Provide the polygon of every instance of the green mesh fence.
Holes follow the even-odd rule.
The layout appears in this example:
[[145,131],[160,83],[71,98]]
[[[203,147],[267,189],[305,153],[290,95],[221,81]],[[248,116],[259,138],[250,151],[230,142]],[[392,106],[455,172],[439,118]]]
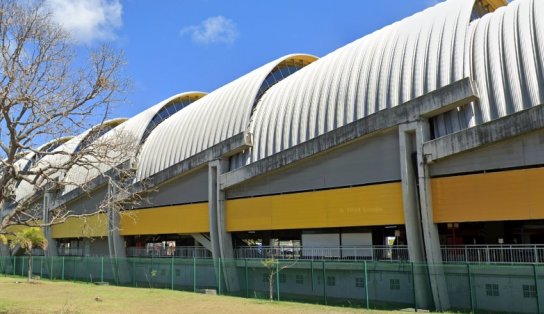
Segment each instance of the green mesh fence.
[[[263,260],[253,259],[223,260],[167,258],[119,258],[91,257],[49,257],[37,256],[31,258],[32,274],[45,279],[90,282],[106,282],[112,285],[213,293],[250,298],[304,302],[373,309],[436,309],[436,296],[440,297],[444,310],[456,312],[491,313],[538,313],[544,311],[544,264],[520,264],[504,265],[482,264],[439,264],[435,265],[409,263],[300,260]],[[25,257],[0,257],[0,273],[6,275],[27,276],[29,258]]]

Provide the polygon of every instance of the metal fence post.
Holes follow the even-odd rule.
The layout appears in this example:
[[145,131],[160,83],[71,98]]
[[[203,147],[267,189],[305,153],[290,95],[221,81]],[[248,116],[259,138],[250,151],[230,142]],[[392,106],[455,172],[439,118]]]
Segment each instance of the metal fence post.
[[533,271],[534,277],[535,289],[536,299],[537,313],[540,313],[540,308],[539,291],[538,286],[537,269],[537,265],[535,264],[533,264]]
[[74,258],[72,258],[73,264],[73,276],[72,280],[75,281],[76,279],[76,259]]
[[367,262],[365,259],[364,264],[364,270],[365,286],[366,304],[366,308],[368,309],[370,308],[369,297],[369,293],[368,276]]
[[412,282],[413,294],[414,308],[417,313],[418,308],[417,301],[416,289],[415,276],[414,262],[411,262],[411,268]]
[[22,256],[21,261],[21,276],[25,277],[24,276],[24,270],[25,262],[25,258],[26,257]]
[[196,259],[197,258],[193,257],[193,292],[196,292]]
[[312,260],[310,260],[311,277],[311,288],[313,292],[314,290],[314,265]]
[[131,259],[132,261],[132,286],[135,287],[135,276],[136,272],[135,259],[137,258],[133,258]]
[[471,312],[474,313],[475,313],[474,303],[472,287],[471,270],[470,264],[467,264],[467,272],[469,289],[470,300]]
[[13,271],[12,269],[13,275],[16,275],[16,256],[13,256],[13,261],[12,265]]
[[171,276],[171,290],[174,290],[174,257],[172,254],[171,263],[171,272],[170,270]]
[[44,257],[41,257],[40,260],[40,280],[43,276],[43,261]]
[[64,280],[65,263],[65,258],[66,257],[62,256],[62,262],[61,275],[61,279]]
[[221,269],[221,259],[219,256],[218,261],[218,293],[220,296],[221,292],[221,279],[222,281],[221,274],[222,276]]
[[249,298],[249,285],[248,270],[247,259],[244,259],[245,271],[245,282],[246,294],[246,298]]
[[327,305],[327,301],[326,286],[326,265],[324,260],[322,263],[322,274],[323,278],[322,282],[323,286],[323,290],[324,304]]
[[104,282],[104,258],[102,255],[101,260],[101,282]]
[[280,275],[279,270],[279,259],[276,264],[276,285],[277,297],[277,301],[280,301],[280,286],[279,277]]
[[50,280],[54,279],[53,278],[53,265],[54,261],[53,256],[51,256],[50,269]]

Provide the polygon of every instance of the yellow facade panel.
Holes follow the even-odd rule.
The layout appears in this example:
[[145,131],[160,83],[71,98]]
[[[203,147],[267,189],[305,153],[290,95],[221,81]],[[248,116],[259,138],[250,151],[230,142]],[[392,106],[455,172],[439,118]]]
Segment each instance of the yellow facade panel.
[[226,217],[227,231],[277,230],[282,229],[317,228],[403,224],[402,192],[400,183],[389,183],[368,186],[317,191],[231,200],[226,201]]
[[432,179],[431,184],[434,221],[438,223],[443,222],[463,222],[517,220],[544,219],[544,172],[544,168],[526,169],[440,178]]
[[121,213],[120,224],[120,234],[124,236],[129,235],[162,234],[180,234],[209,232],[209,226],[208,203],[198,203],[196,204],[178,205],[126,211]]
[[61,224],[53,225],[51,228],[52,238],[71,238],[94,237],[103,237],[107,236],[108,230],[108,225],[107,216],[102,213],[86,217],[71,217]]
[[[35,220],[37,221],[30,222],[28,226],[26,225],[10,225],[5,228],[5,232],[10,234],[7,234],[6,236],[8,240],[14,239],[12,234],[22,231],[24,229],[28,228],[32,226],[39,226],[42,224],[42,220]],[[43,233],[43,228],[42,230],[42,235]]]

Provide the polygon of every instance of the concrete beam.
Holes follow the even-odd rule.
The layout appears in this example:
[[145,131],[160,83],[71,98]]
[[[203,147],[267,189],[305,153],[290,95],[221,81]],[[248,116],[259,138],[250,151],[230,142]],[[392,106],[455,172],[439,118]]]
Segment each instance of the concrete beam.
[[228,188],[258,176],[278,169],[301,160],[348,143],[367,135],[394,127],[398,125],[437,115],[462,105],[478,100],[478,94],[474,82],[468,77],[392,108],[382,110],[310,140],[273,155],[267,158],[224,174],[221,177],[222,188]]
[[208,250],[211,252],[213,251],[212,244],[210,239],[208,235],[204,235],[204,234],[199,233],[197,234],[191,234],[191,235],[194,239],[195,240]]
[[538,106],[515,113],[495,120],[436,139],[427,142],[423,144],[423,153],[425,157],[425,161],[428,163],[457,154],[479,148],[483,146],[508,139],[517,136],[544,128],[544,105],[538,105]]

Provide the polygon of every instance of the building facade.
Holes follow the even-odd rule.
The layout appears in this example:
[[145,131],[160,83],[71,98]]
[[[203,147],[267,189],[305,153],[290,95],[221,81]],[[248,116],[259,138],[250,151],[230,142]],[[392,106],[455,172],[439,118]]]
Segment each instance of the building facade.
[[[115,129],[128,131],[141,146],[137,156],[130,156],[138,164],[135,185],[143,181],[154,187],[139,206],[117,213],[98,214],[84,220],[75,218],[45,231],[53,242],[49,254],[132,256],[157,252],[161,254],[221,258],[264,257],[265,250],[284,247],[276,253],[311,258],[350,258],[371,259],[380,254],[416,262],[471,261],[471,247],[513,245],[523,250],[524,245],[544,244],[544,71],[544,2],[540,0],[518,0],[508,4],[500,0],[449,0],[369,34],[321,58],[304,54],[287,55],[271,62],[210,93],[189,92],[176,95],[111,128],[101,137],[116,136]],[[99,184],[90,196],[69,188],[50,196],[52,205],[61,201],[74,213],[92,212],[109,191],[107,184]],[[99,174],[76,169],[66,175],[74,180],[95,180]],[[435,304],[440,304],[444,284],[437,280],[431,284]],[[74,150],[89,134],[71,138],[60,146]],[[536,253],[523,262],[538,262],[544,253]],[[237,285],[226,276],[227,285]],[[21,187],[21,195],[31,193]]]

